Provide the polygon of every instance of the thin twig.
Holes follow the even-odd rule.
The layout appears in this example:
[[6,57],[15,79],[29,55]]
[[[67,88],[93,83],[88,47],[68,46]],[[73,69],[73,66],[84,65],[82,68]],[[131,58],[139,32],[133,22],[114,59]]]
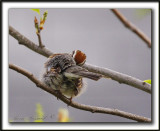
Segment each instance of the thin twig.
[[46,57],[47,57],[53,54],[50,50],[44,47],[45,48],[41,48],[27,38],[12,27],[10,25],[9,28],[9,34],[17,40],[18,40],[19,44],[23,45],[36,52]]
[[[121,83],[123,83],[144,91],[148,93],[151,93],[151,85],[135,78],[118,72],[105,68],[96,67],[96,66],[88,64],[85,64],[83,67],[89,70],[89,71],[99,73],[103,75]],[[14,29],[13,27],[9,26],[9,34],[19,41],[19,43],[40,54],[46,57],[48,57],[54,53],[52,52],[48,49],[44,47],[45,48],[39,48],[39,46],[38,46],[27,38]]]
[[15,65],[11,64],[9,64],[9,68],[14,70],[22,74],[27,77],[33,82],[40,88],[57,97],[61,100],[68,105],[68,104],[73,107],[81,110],[89,111],[93,113],[101,113],[114,115],[122,117],[133,120],[140,122],[151,122],[151,119],[141,116],[140,116],[130,113],[118,110],[118,109],[105,108],[101,107],[90,106],[82,104],[77,103],[72,101],[72,103],[69,102],[71,101],[62,95],[58,95],[53,89],[46,86],[35,77],[34,76],[32,73],[30,73],[27,71]]
[[44,46],[42,43],[41,36],[40,31],[41,33],[41,29],[40,29],[38,21],[36,17],[35,16],[34,22],[36,30],[36,33],[38,37],[39,45],[40,48],[43,48]]
[[41,35],[39,31],[37,34],[38,37],[39,45],[41,48],[46,47],[42,44]]
[[147,44],[150,49],[151,47],[151,40],[139,29],[130,22],[116,9],[111,9],[112,11],[119,19],[126,27],[132,31],[137,35]]

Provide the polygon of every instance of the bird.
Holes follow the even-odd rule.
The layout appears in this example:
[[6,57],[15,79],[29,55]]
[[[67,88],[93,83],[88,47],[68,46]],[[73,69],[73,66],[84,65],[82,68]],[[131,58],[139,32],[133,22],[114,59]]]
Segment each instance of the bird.
[[86,69],[82,67],[86,61],[86,54],[79,50],[75,50],[71,53],[59,53],[51,55],[44,64],[44,72],[42,75],[42,82],[47,86],[55,90],[70,100],[71,103],[73,98],[81,95],[85,87],[85,83],[83,79],[84,78],[89,78],[89,79],[97,81],[98,80],[103,76],[101,75],[96,73],[90,72]]

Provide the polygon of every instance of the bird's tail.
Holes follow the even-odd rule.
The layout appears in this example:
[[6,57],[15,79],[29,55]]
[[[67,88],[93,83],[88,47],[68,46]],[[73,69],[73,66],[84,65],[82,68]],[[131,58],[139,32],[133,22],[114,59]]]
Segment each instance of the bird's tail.
[[79,72],[76,74],[82,77],[88,78],[96,81],[100,79],[102,76],[102,75],[96,73],[90,72]]

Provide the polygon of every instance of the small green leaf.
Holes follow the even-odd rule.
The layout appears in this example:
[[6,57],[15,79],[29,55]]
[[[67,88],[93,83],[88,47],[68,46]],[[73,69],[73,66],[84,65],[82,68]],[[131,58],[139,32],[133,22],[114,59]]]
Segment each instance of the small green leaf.
[[39,103],[37,103],[36,106],[36,113],[34,122],[44,122],[44,114],[42,105]]
[[36,30],[37,35],[39,32],[39,26],[37,18],[35,17],[34,21]]
[[13,120],[9,119],[9,122],[15,122]]
[[68,109],[62,108],[60,108],[58,112],[58,121],[56,122],[71,122],[71,117],[70,119]]
[[151,9],[136,9],[135,14],[137,18],[142,18],[150,14],[151,14],[152,9],[151,11]]
[[40,9],[30,9],[36,12],[40,15]]
[[46,19],[48,14],[48,10],[46,10],[43,15],[44,22]]
[[151,80],[144,80],[144,82],[151,84]]
[[46,10],[43,15],[44,16],[40,18],[40,30],[43,30],[43,26],[45,22],[47,17],[48,11]]

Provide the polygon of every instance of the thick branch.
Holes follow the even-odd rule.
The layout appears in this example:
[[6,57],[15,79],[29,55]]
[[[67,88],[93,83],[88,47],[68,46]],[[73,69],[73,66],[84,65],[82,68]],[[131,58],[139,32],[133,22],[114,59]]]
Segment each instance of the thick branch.
[[116,9],[111,9],[112,11],[119,19],[126,27],[132,31],[142,39],[148,46],[149,47],[151,48],[151,40],[139,29],[130,22]]
[[126,112],[118,110],[118,109],[105,108],[101,107],[90,106],[82,104],[77,103],[72,101],[72,103],[69,102],[71,101],[62,95],[58,95],[52,88],[49,88],[42,83],[35,77],[34,77],[32,73],[30,73],[27,71],[19,67],[12,64],[9,64],[9,68],[14,70],[22,74],[27,77],[33,82],[40,88],[57,97],[65,103],[68,104],[73,107],[81,110],[89,111],[93,113],[101,113],[114,115],[122,117],[133,120],[140,122],[150,122],[152,121],[148,118],[140,116]]
[[[87,64],[86,63],[83,67],[89,70],[90,71],[99,73],[105,76],[106,77],[110,77],[112,79],[121,83],[127,84],[131,86],[135,87],[146,92],[151,93],[151,85],[142,81],[127,75],[117,72],[114,71],[106,68],[102,68]],[[44,56],[49,57],[52,53],[53,55],[53,53],[44,47],[45,48],[41,48],[31,41],[14,29],[13,27],[9,26],[9,34],[19,41],[21,44],[36,52],[37,53],[38,53]]]
[[110,78],[119,82],[119,83],[123,83],[134,87],[144,91],[148,93],[151,93],[151,85],[147,83],[133,77],[129,76],[125,74],[120,73],[106,68],[103,68],[95,66],[89,64],[85,64],[83,67],[87,69],[92,72],[98,73]]

